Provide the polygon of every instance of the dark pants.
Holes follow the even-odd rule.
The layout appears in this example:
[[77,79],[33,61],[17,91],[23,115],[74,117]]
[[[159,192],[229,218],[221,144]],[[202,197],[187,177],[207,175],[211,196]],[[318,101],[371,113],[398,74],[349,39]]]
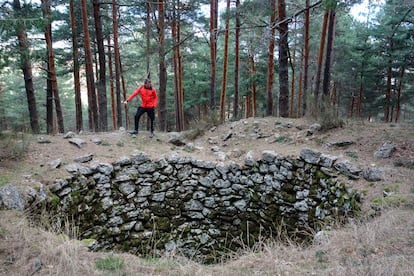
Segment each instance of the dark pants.
[[135,115],[135,131],[138,131],[139,123],[140,118],[142,114],[147,113],[151,121],[151,132],[155,131],[154,130],[154,123],[155,115],[154,108],[144,108],[140,106],[140,108],[139,106]]

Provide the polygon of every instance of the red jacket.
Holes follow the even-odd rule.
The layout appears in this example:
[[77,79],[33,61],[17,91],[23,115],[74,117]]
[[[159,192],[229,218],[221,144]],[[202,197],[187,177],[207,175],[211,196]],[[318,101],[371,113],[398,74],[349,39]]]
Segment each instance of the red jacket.
[[128,97],[126,101],[128,102],[132,100],[135,96],[139,94],[141,97],[141,107],[146,108],[152,108],[157,106],[158,104],[158,97],[155,88],[146,88],[143,84],[142,86],[138,88]]

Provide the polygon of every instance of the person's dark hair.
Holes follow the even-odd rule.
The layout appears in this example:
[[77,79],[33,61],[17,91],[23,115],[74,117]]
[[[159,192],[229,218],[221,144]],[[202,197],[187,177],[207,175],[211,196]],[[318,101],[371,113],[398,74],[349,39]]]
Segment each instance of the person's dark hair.
[[147,78],[146,80],[145,78],[144,84],[149,83],[147,82],[151,83],[151,80]]

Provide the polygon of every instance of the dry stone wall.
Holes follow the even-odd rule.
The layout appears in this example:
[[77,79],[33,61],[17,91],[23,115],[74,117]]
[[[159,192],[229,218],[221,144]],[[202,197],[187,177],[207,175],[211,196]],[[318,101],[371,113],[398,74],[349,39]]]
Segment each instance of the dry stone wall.
[[88,166],[77,164],[68,165],[66,169],[72,173],[71,178],[58,180],[50,186],[50,210],[61,217],[69,217],[78,226],[81,237],[95,239],[94,249],[118,249],[139,254],[161,254],[171,252],[178,252],[191,257],[198,256],[213,258],[220,252],[254,244],[257,240],[272,236],[281,231],[297,236],[310,229],[319,230],[338,218],[353,215],[360,207],[360,194],[338,179],[338,170],[334,166],[336,158],[307,149],[303,149],[299,157],[288,157],[280,156],[272,151],[264,151],[259,161],[248,157],[242,165],[234,163],[226,164],[199,160],[187,157],[173,156],[152,160],[144,153],[135,154],[121,159],[111,164],[107,163],[92,164]]

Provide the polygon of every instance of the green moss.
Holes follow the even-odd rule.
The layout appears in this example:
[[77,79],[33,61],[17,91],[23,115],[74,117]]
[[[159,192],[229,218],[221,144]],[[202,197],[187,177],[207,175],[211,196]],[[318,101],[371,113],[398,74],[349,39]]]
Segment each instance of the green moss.
[[84,246],[88,246],[95,242],[96,242],[96,240],[91,238],[87,239],[82,239],[81,242]]
[[49,201],[50,203],[53,208],[53,209],[57,209],[59,207],[60,203],[60,199],[57,195],[53,193],[49,193]]
[[154,217],[154,227],[159,230],[165,231],[169,231],[171,229],[170,220],[169,218],[165,217]]
[[81,194],[79,190],[72,190],[71,194],[74,206],[75,205],[77,205],[82,202],[82,199]]

